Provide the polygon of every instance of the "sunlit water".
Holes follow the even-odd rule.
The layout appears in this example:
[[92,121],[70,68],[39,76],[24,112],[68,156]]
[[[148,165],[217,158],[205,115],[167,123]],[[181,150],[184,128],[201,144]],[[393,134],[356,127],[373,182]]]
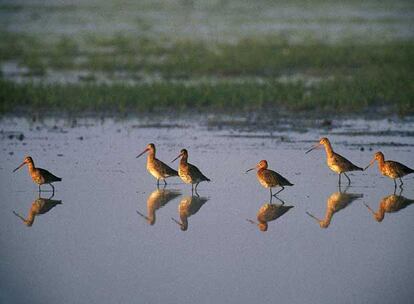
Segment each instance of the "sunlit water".
[[[387,159],[394,159],[413,167],[413,121],[359,120],[335,121],[333,128],[298,128],[293,132],[279,124],[263,130],[245,125],[223,125],[194,120],[165,121],[156,125],[148,125],[148,120],[78,120],[76,124],[69,120],[49,120],[31,123],[22,119],[9,118],[0,120],[1,139],[0,190],[1,217],[0,222],[1,258],[0,269],[0,303],[365,303],[411,303],[414,294],[411,284],[414,279],[413,256],[414,206],[409,206],[393,213],[382,212],[381,201],[394,193],[393,181],[380,176],[376,166],[351,175],[352,185],[338,194],[337,176],[325,166],[325,154],[321,149],[305,155],[305,151],[322,135],[330,137],[335,150],[361,166],[366,166],[377,149],[383,151]],[[156,190],[156,180],[145,170],[145,157],[135,158],[149,142],[155,142],[159,159],[169,162],[178,155],[181,148],[188,148],[190,162],[198,166],[213,182],[199,184],[199,198],[191,196],[191,187],[174,178],[169,179],[166,190]],[[268,232],[261,232],[258,226],[246,220],[257,221],[258,210],[270,200],[268,191],[259,185],[253,172],[243,173],[262,159],[267,159],[270,167],[289,179],[295,185],[284,190],[279,196],[287,206],[295,206],[275,220],[268,222]],[[11,173],[29,153],[37,164],[64,179],[56,184],[55,203],[37,199],[37,186],[31,182],[26,167]],[[414,199],[414,178],[408,175],[402,195],[407,199]],[[33,216],[43,203],[51,210],[41,215]],[[410,202],[398,197],[389,197],[404,206]],[[178,213],[190,205],[189,217]],[[181,223],[187,220],[186,232],[172,218]],[[24,135],[23,141],[16,138],[21,131]],[[51,194],[44,192],[41,197],[47,199]],[[306,212],[323,221],[319,223]],[[365,205],[377,213],[376,218]]]

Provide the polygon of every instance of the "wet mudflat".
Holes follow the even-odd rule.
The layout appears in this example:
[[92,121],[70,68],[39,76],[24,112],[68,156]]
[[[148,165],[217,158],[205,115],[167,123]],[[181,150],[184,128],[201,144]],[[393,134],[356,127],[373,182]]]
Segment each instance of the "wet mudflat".
[[[387,159],[394,159],[413,167],[414,120],[373,120],[349,119],[313,126],[304,121],[285,120],[273,125],[262,126],[241,120],[189,119],[165,119],[155,124],[149,119],[118,120],[80,119],[76,120],[50,119],[33,122],[18,118],[4,118],[0,121],[1,155],[0,176],[0,239],[2,251],[0,302],[11,303],[238,303],[332,303],[333,299],[338,303],[410,303],[412,298],[413,256],[414,207],[409,205],[414,198],[414,177],[407,176],[403,193],[395,192],[392,180],[380,176],[376,165],[366,171],[350,174],[352,185],[338,189],[337,176],[326,167],[324,151],[318,149],[305,156],[305,151],[322,136],[329,136],[335,150],[364,168],[377,150],[381,150]],[[174,178],[169,179],[167,188],[157,190],[156,181],[145,169],[145,157],[135,158],[150,141],[156,144],[158,158],[168,163],[185,147],[189,152],[189,162],[197,165],[213,182],[199,184],[198,197],[191,196],[191,187]],[[261,232],[258,226],[245,219],[257,222],[257,213],[269,204],[269,191],[260,186],[253,172],[244,173],[262,159],[267,159],[270,168],[277,171],[296,185],[285,189],[279,196],[290,209],[274,221],[269,221],[267,232]],[[50,193],[45,192],[38,199],[37,188],[30,179],[26,167],[12,173],[26,155],[31,155],[37,165],[63,178],[63,182],[55,184],[56,192],[49,202]],[[186,232],[176,222],[187,222]],[[280,204],[279,200],[273,199],[272,204]]]

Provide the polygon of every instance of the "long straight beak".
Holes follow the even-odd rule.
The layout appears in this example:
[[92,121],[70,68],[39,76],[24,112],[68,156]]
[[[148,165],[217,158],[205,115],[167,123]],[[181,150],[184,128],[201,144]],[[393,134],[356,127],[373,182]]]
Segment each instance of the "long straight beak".
[[310,216],[310,217],[314,219],[319,223],[321,220],[316,217],[310,213],[308,212],[305,213]]
[[247,172],[254,170],[256,168],[250,168],[252,169],[248,169],[245,173],[249,173]]
[[21,220],[25,222],[27,220],[16,212],[14,211],[13,210],[13,214],[20,218]]
[[148,221],[151,220],[149,218],[137,210],[136,211],[138,215],[139,215]]
[[25,165],[25,162],[22,163],[22,164],[17,167],[17,168],[12,171],[15,172],[23,166]]
[[172,220],[181,227],[182,225],[182,223],[181,223],[175,219],[171,217]]
[[370,167],[375,161],[377,159],[373,158],[375,159],[372,159],[368,166],[367,165],[364,169],[364,171]]
[[245,220],[252,224],[257,225],[258,225],[260,224],[250,219],[247,219]]
[[370,206],[365,203],[363,203],[371,213],[375,216],[375,212],[369,207]]
[[171,161],[171,163],[178,159],[178,158],[182,156],[181,152],[176,158]]
[[315,149],[316,149],[321,146],[321,144],[317,144],[312,147],[307,151],[304,153],[306,154],[310,152]]
[[148,148],[146,149],[137,156],[135,157],[138,158],[149,150]]

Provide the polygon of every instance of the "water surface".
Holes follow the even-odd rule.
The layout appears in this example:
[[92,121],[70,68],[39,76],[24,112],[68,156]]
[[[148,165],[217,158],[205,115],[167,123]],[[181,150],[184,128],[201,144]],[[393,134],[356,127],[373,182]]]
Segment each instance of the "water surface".
[[[78,120],[50,119],[35,122],[16,118],[3,118],[0,122],[1,137],[0,191],[1,205],[0,238],[2,251],[0,303],[253,303],[332,303],[333,299],[338,303],[410,303],[413,296],[411,285],[413,278],[413,249],[414,209],[405,198],[414,200],[413,177],[406,177],[403,198],[389,197],[394,194],[393,181],[379,175],[377,167],[350,175],[352,187],[338,189],[337,176],[326,167],[324,151],[318,150],[306,155],[305,151],[321,136],[329,136],[336,151],[361,166],[367,165],[376,150],[382,150],[387,158],[394,159],[413,167],[413,120],[340,120],[327,127],[314,128],[305,121],[284,120],[266,127],[241,120],[224,121],[212,119],[165,120],[155,123],[147,119],[119,120],[107,119],[82,119]],[[145,157],[135,158],[150,141],[156,144],[158,157],[167,163],[177,156],[181,148],[188,148],[190,162],[197,165],[213,182],[199,184],[199,197],[192,197],[190,187],[176,178],[169,179],[167,189],[157,190],[155,180],[145,171]],[[262,159],[267,159],[270,167],[289,179],[295,185],[284,190],[279,196],[292,209],[273,221],[269,221],[267,232],[245,219],[256,220],[258,210],[269,201],[269,192],[259,185],[253,172],[243,173]],[[47,212],[33,217],[30,228],[13,211],[26,219],[36,211],[37,186],[32,183],[25,168],[12,173],[28,153],[33,157],[35,164],[63,177],[63,182],[57,184],[53,200],[61,201]],[[392,213],[383,212],[386,199],[394,199],[402,209]],[[187,217],[179,213],[189,204],[193,204]],[[186,232],[172,218],[179,222],[187,221]],[[322,220],[330,220],[320,224],[306,212]],[[331,208],[336,199],[341,201],[337,208]],[[49,199],[50,193],[42,193],[42,198]],[[379,214],[374,216],[367,206]]]

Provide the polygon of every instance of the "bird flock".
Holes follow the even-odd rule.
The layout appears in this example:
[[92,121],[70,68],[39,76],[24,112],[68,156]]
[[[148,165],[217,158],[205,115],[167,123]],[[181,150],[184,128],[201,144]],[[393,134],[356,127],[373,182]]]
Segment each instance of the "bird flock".
[[[379,170],[381,174],[390,178],[394,181],[394,194],[382,200],[379,211],[375,212],[367,205],[368,210],[372,213],[377,221],[382,221],[386,212],[395,212],[414,202],[395,193],[398,178],[399,186],[402,192],[403,177],[414,172],[414,170],[398,162],[390,160],[385,160],[382,152],[376,152],[373,158],[365,168],[357,166],[347,159],[334,151],[328,138],[324,137],[304,153],[306,154],[316,149],[324,147],[326,154],[328,167],[338,175],[339,192],[334,193],[328,198],[325,217],[321,219],[306,211],[309,216],[316,220],[323,229],[328,227],[334,214],[347,206],[354,200],[360,198],[361,194],[349,194],[341,190],[341,175],[345,176],[348,182],[347,189],[352,182],[346,172],[357,171],[363,171],[367,169],[377,161]],[[148,216],[136,211],[141,216],[152,226],[155,222],[155,211],[179,195],[174,191],[165,189],[167,178],[179,176],[185,184],[191,184],[191,195],[182,199],[179,206],[180,220],[171,218],[185,232],[188,228],[188,217],[196,213],[208,199],[200,196],[197,192],[197,188],[200,183],[206,181],[212,181],[207,177],[194,165],[188,162],[188,153],[187,149],[182,149],[177,157],[170,162],[172,163],[179,159],[178,171],[156,158],[156,146],[151,142],[136,158],[148,152],[146,166],[147,170],[157,181],[157,189],[149,197],[147,202]],[[277,172],[269,169],[267,160],[260,160],[255,167],[248,169],[246,173],[256,169],[258,182],[265,188],[269,188],[270,194],[270,203],[265,203],[259,210],[257,214],[257,222],[248,218],[247,221],[258,226],[261,231],[267,231],[269,222],[278,218],[290,210],[294,206],[285,206],[284,201],[276,196],[287,187],[295,185]],[[36,215],[45,213],[62,201],[52,200],[55,189],[52,183],[62,181],[62,178],[58,177],[44,169],[35,167],[32,157],[27,156],[24,160],[13,172],[27,164],[29,173],[34,183],[38,184],[39,190],[39,198],[33,202],[27,219],[14,212],[27,226],[31,226]],[[49,184],[52,189],[52,196],[48,199],[40,198],[42,184]],[[279,200],[282,204],[272,204],[272,198]],[[164,182],[164,189],[159,189],[160,181]],[[276,187],[281,187],[275,194],[271,189]]]
[[[394,188],[397,188],[397,178],[400,183],[399,187],[402,188],[403,184],[402,178],[409,174],[414,173],[414,170],[396,161],[385,160],[383,152],[376,152],[373,158],[368,165],[364,168],[357,166],[347,159],[334,151],[328,138],[324,137],[319,140],[319,142],[306,151],[306,154],[323,146],[326,153],[328,167],[339,175],[338,184],[341,187],[341,178],[342,174],[347,178],[349,186],[352,182],[346,173],[353,171],[363,171],[367,169],[377,161],[380,173],[394,180]],[[154,144],[150,143],[137,157],[138,158],[148,152],[146,167],[149,173],[156,178],[158,187],[161,179],[167,186],[166,179],[172,177],[179,176],[185,184],[191,184],[192,192],[197,192],[198,184],[204,181],[210,182],[211,180],[207,177],[194,165],[188,162],[188,150],[182,149],[177,157],[170,162],[174,162],[181,157],[177,171],[172,168],[160,160],[156,158],[156,149]],[[293,186],[292,183],[280,174],[272,170],[268,169],[268,164],[266,160],[261,160],[255,167],[247,170],[246,173],[257,168],[257,178],[260,184],[265,188],[269,188],[271,197],[275,197],[288,186]],[[33,160],[29,155],[24,160],[13,172],[27,164],[29,173],[34,183],[38,184],[39,188],[39,192],[41,192],[41,185],[48,184],[52,187],[53,194],[55,189],[52,183],[62,181],[62,178],[58,177],[44,169],[35,167]],[[281,189],[275,193],[271,192],[274,187],[280,187]]]

